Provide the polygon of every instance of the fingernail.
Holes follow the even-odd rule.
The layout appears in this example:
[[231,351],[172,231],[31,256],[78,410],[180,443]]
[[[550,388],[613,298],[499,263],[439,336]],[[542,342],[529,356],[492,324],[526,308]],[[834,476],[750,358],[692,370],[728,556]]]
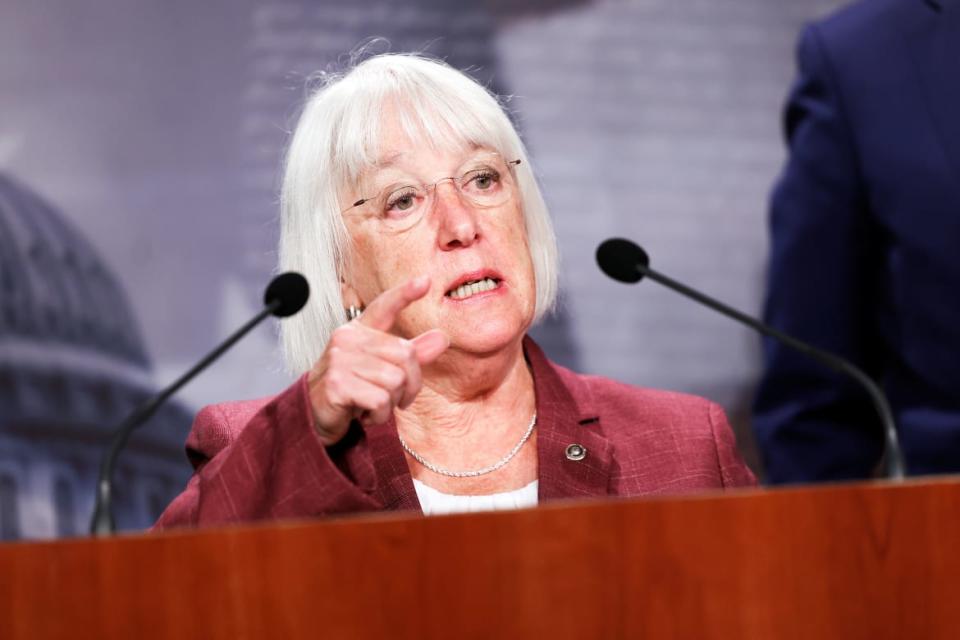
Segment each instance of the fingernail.
[[429,282],[429,278],[426,276],[419,276],[412,281],[414,288],[419,289],[425,287]]

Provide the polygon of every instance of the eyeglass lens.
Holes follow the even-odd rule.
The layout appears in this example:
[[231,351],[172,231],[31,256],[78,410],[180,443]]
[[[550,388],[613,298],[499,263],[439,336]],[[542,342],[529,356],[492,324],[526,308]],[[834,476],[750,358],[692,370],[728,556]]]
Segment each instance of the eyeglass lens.
[[456,189],[464,201],[477,207],[486,208],[498,206],[506,202],[511,197],[513,189],[513,180],[507,165],[499,156],[479,158],[470,164],[470,168],[459,177],[447,177],[430,184],[409,184],[397,188],[385,187],[378,196],[365,202],[364,206],[373,209],[370,213],[378,216],[385,226],[392,229],[402,229],[414,225],[432,205],[437,190],[446,182],[450,182]]

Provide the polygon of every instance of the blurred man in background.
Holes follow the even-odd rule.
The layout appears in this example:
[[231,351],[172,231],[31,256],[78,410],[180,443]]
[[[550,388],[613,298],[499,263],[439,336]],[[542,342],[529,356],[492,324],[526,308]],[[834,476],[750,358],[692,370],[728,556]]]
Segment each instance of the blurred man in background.
[[[806,28],[798,48],[799,74],[784,115],[790,156],[771,202],[772,247],[765,315],[772,325],[852,360],[882,385],[890,399],[910,475],[960,471],[960,0],[864,0]],[[754,406],[754,422],[769,481],[776,483],[863,478],[871,475],[882,453],[882,425],[865,392],[857,385],[774,343],[766,344],[766,369]]]

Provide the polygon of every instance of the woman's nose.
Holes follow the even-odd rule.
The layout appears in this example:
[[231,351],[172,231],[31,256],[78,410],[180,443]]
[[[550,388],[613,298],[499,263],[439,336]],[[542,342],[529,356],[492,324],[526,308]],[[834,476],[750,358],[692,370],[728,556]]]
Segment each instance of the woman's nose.
[[434,197],[435,201],[435,213],[439,220],[439,241],[442,248],[447,249],[469,246],[474,243],[479,236],[476,213],[473,207],[466,202],[452,180],[445,180],[435,185]]

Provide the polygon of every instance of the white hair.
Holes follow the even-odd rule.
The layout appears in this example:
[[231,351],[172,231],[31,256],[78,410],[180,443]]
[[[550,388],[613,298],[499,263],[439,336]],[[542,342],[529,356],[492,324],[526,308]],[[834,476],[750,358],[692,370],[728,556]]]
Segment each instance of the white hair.
[[333,331],[347,320],[339,282],[350,242],[340,211],[346,208],[340,197],[376,161],[382,114],[386,105],[394,107],[405,133],[413,140],[421,139],[437,148],[466,144],[492,149],[508,159],[520,159],[516,174],[535,278],[536,296],[534,323],[554,308],[557,290],[558,253],[551,221],[522,142],[497,97],[474,80],[441,61],[412,54],[384,54],[367,59],[343,74],[328,76],[324,85],[309,96],[287,150],[281,195],[280,270],[302,272],[310,282],[311,296],[302,312],[281,322],[281,339],[287,368],[296,375],[310,369],[320,356]]

